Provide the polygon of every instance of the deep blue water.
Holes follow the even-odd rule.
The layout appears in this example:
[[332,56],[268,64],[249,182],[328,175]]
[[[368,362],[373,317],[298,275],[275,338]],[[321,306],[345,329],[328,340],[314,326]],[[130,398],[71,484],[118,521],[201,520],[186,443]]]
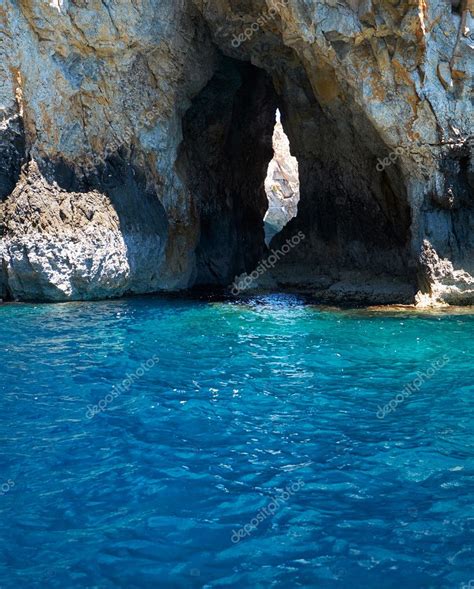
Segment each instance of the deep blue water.
[[[474,579],[474,434],[473,339],[474,315],[459,313],[433,315],[323,310],[290,296],[271,296],[236,303],[148,298],[109,302],[54,305],[9,305],[0,307],[0,491],[0,587],[106,588],[296,588],[461,588]],[[418,388],[386,414],[379,411],[418,377]]]

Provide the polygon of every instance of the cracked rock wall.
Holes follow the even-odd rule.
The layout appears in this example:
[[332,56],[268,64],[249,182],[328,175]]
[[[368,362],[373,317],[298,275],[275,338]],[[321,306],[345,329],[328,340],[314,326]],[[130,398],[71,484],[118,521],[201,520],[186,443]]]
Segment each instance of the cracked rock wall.
[[271,73],[280,97],[283,123],[300,166],[301,198],[298,215],[283,232],[281,243],[301,228],[307,236],[303,246],[284,259],[275,275],[281,284],[303,285],[334,298],[389,302],[429,302],[472,303],[474,299],[474,235],[472,75],[473,71],[473,0],[454,6],[448,0],[397,2],[370,0],[344,2],[299,0],[256,2],[232,2],[225,0],[196,2],[211,23],[216,43],[231,55],[247,59]]
[[[322,0],[1,0],[0,13],[0,296],[22,299],[67,300],[186,288],[196,283],[222,283],[243,270],[249,272],[264,250],[262,222],[266,207],[262,196],[265,165],[270,157],[267,119],[254,110],[252,122],[265,138],[246,142],[233,124],[199,125],[199,117],[188,120],[194,104],[221,67],[223,57],[258,68],[274,85],[265,104],[277,103],[292,149],[300,164],[301,199],[297,217],[285,228],[281,240],[302,229],[308,237],[275,271],[281,284],[300,285],[341,298],[350,297],[378,302],[474,302],[474,218],[472,128],[473,0],[454,6],[447,0]],[[205,154],[225,150],[218,159],[229,162],[229,184],[212,175],[216,169],[196,170],[195,141],[185,141],[185,128],[206,129]],[[244,175],[245,158],[228,158],[238,144],[250,150],[253,142],[258,156],[240,202],[236,187]],[[208,211],[223,215],[225,229],[221,236]],[[218,204],[216,186],[222,186],[222,202]],[[222,132],[233,134],[233,143],[222,137]],[[234,113],[234,102],[221,112]],[[259,101],[247,92],[250,106]]]
[[63,300],[107,297],[188,287],[195,272],[194,252],[200,234],[195,214],[195,201],[174,169],[182,136],[181,121],[193,98],[213,75],[216,55],[203,20],[192,6],[173,0],[154,1],[140,0],[114,2],[95,0],[2,0],[0,7],[0,147],[1,169],[0,180],[1,294],[17,299]]

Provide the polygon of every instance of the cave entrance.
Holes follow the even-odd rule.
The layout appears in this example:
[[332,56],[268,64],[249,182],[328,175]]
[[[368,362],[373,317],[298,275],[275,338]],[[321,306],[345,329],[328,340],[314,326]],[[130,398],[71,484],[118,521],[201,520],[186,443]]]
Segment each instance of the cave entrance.
[[191,286],[229,286],[242,274],[252,274],[270,254],[269,249],[284,252],[265,274],[265,281],[283,287],[295,285],[347,299],[349,294],[357,301],[365,298],[387,302],[411,300],[413,269],[410,265],[410,212],[403,177],[396,163],[381,171],[377,169],[377,158],[384,158],[387,151],[376,130],[355,102],[328,101],[322,106],[316,97],[305,71],[293,62],[286,67],[282,78],[278,72],[272,75],[251,63],[220,55],[213,76],[194,98],[182,121],[183,136],[176,167],[185,202],[196,221],[184,238],[193,240]]
[[298,161],[291,153],[289,140],[283,129],[280,111],[276,110],[276,121],[272,139],[274,156],[269,165],[265,182],[265,190],[268,201],[268,208],[264,218],[265,230],[265,241],[268,246],[275,235],[282,231],[289,221],[297,215],[300,193]]
[[185,201],[190,203],[198,220],[195,252],[195,274],[191,279],[193,286],[230,285],[236,275],[252,271],[266,255],[264,219],[268,206],[264,183],[269,163],[273,156],[272,140],[277,106],[277,97],[271,77],[263,70],[247,63],[221,55],[213,77],[194,99],[182,122],[183,136],[177,162],[177,171],[186,195]]

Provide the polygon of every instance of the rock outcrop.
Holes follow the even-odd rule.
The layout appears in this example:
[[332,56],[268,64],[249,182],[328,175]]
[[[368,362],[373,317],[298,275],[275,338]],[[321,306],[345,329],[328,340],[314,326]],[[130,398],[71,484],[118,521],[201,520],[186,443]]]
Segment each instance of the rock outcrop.
[[[41,171],[34,159],[28,163],[10,199],[5,201],[2,240],[4,266],[9,288],[17,298],[56,301],[68,299],[90,299],[121,295],[127,292],[145,292],[149,289],[157,290],[161,287],[159,270],[163,265],[163,238],[166,234],[166,217],[159,199],[138,183],[136,174],[116,158],[108,162],[104,174],[113,180],[99,182],[100,190],[67,183],[66,188],[47,180],[48,171]],[[51,175],[57,179],[61,176],[60,171],[56,170]],[[135,204],[129,211],[129,204],[135,200]]]
[[289,221],[297,215],[297,207],[299,200],[299,183],[298,162],[291,154],[289,141],[283,129],[279,111],[277,111],[277,118],[273,135],[273,145],[274,155],[269,165],[265,185],[265,190],[268,201],[268,208],[264,218],[266,241],[268,245],[273,237],[283,229]]
[[299,167],[300,191],[298,214],[272,242],[273,248],[302,230],[306,238],[273,269],[273,279],[283,287],[308,289],[324,299],[377,302],[474,303],[474,176],[471,103],[474,8],[472,1],[376,0],[256,0],[237,2],[229,0],[3,0],[0,12],[0,298],[52,300],[85,299],[231,283],[233,276],[251,271],[266,254],[263,220],[268,206],[264,188],[277,107]]

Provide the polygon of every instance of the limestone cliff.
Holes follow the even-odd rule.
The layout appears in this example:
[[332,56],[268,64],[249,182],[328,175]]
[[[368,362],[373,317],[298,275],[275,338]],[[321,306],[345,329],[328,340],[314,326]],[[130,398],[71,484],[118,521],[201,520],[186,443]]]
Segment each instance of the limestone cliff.
[[301,196],[297,215],[271,245],[302,231],[307,238],[275,267],[274,278],[283,286],[310,289],[323,298],[383,302],[427,302],[472,303],[474,299],[474,215],[471,93],[472,88],[473,1],[418,0],[0,0],[0,296],[18,299],[68,300],[187,288],[197,285],[229,285],[235,275],[251,271],[266,254],[262,221],[268,206],[263,184],[272,152],[272,135],[277,107],[299,167]]

